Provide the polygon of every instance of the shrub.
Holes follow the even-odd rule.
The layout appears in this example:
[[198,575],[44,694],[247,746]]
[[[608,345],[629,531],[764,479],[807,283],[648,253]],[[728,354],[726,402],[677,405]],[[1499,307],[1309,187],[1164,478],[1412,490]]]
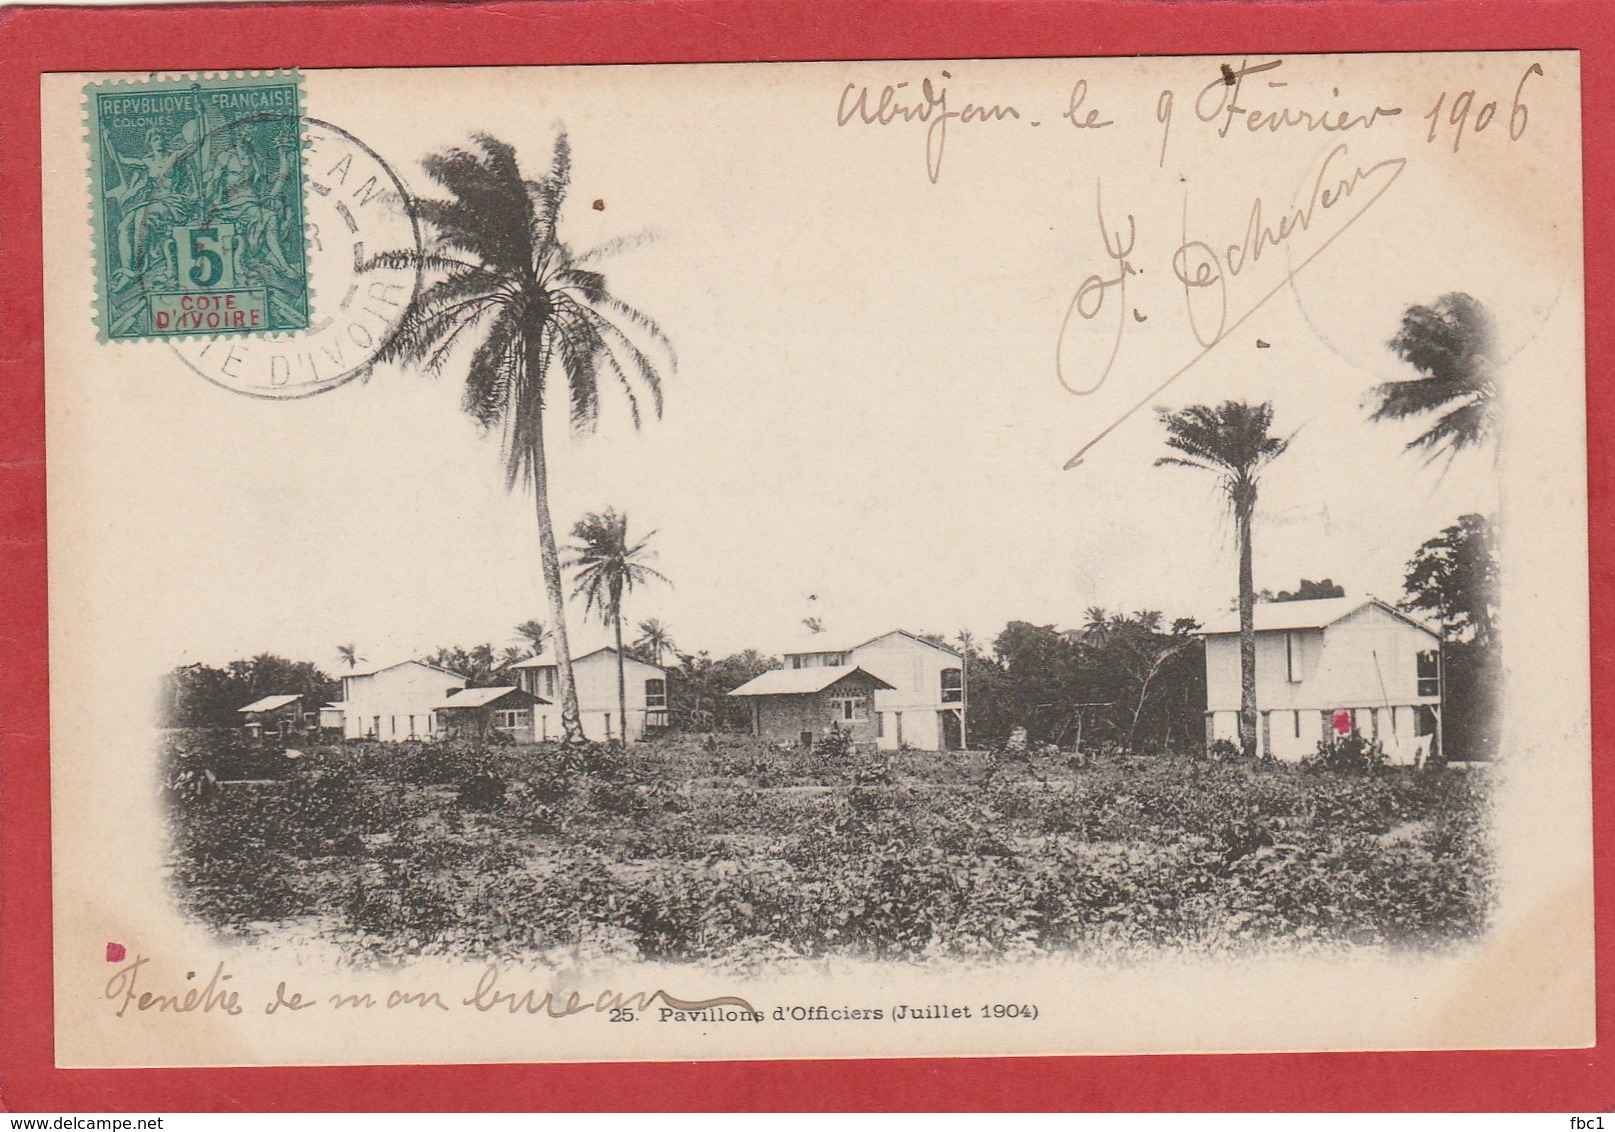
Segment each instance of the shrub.
[[1367,740],[1355,729],[1350,734],[1320,741],[1315,752],[1303,758],[1303,765],[1346,774],[1365,774],[1387,766],[1387,757],[1380,742]]
[[1243,757],[1243,750],[1238,744],[1226,738],[1220,738],[1211,743],[1207,751],[1207,756],[1213,761],[1229,761]]
[[[1064,949],[1096,954],[1156,947],[1216,950],[1283,946],[1440,946],[1484,931],[1491,895],[1487,775],[1388,770],[1372,775],[1325,773],[1315,766],[1176,758],[1099,760],[1083,768],[1007,769],[985,783],[942,756],[861,752],[838,763],[797,749],[777,753],[752,740],[673,738],[611,754],[603,746],[484,748],[463,744],[325,746],[286,764],[282,779],[203,790],[194,783],[215,760],[204,746],[173,753],[168,770],[174,882],[183,910],[222,934],[266,932],[288,923],[328,933],[357,959],[430,953],[523,960],[575,945],[679,962],[728,963],[783,957],[999,958]],[[567,768],[576,754],[595,769],[586,775]]]
[[833,724],[830,732],[815,741],[813,751],[825,760],[838,761],[846,759],[852,753],[853,745],[851,735]]
[[464,810],[489,811],[497,809],[504,800],[507,787],[505,781],[490,771],[484,770],[467,777],[459,784],[456,802]]

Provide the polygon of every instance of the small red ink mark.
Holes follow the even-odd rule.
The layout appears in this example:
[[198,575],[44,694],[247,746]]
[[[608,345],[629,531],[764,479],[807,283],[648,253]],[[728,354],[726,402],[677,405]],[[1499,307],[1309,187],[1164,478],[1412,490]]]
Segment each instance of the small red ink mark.
[[1256,347],[1259,349],[1266,349],[1270,348],[1270,344],[1264,340],[1258,339],[1256,341]]
[[592,203],[592,208],[596,211],[604,211],[606,206],[603,199],[597,199]]
[[122,963],[126,957],[126,948],[121,943],[111,942],[106,943],[106,961],[110,963]]
[[1338,709],[1333,712],[1332,721],[1333,730],[1342,737],[1349,735],[1353,729],[1353,715],[1349,710]]

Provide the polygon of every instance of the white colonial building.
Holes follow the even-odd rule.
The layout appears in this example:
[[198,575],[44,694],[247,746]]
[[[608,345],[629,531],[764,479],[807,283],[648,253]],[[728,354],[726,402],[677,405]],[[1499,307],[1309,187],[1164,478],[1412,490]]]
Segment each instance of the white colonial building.
[[890,750],[905,746],[932,751],[961,749],[967,737],[963,659],[956,651],[903,630],[893,630],[853,645],[820,633],[812,635],[781,654],[786,671],[818,667],[857,667],[889,687],[873,689],[871,704],[845,703],[848,724],[863,721],[862,711],[873,713],[869,721],[878,747]]
[[[584,735],[591,740],[603,741],[623,738],[623,724],[620,718],[616,651],[608,647],[573,658],[572,666]],[[631,742],[668,725],[668,695],[665,669],[625,655],[624,670],[627,713],[627,739]],[[537,742],[562,738],[560,691],[554,654],[545,653],[510,666],[518,686],[544,703],[534,707],[534,729]]]
[[[1259,752],[1281,760],[1296,761],[1315,750],[1320,740],[1354,729],[1366,738],[1381,742],[1392,764],[1411,765],[1424,761],[1439,736],[1442,695],[1439,635],[1379,599],[1330,598],[1321,600],[1259,603],[1255,608],[1257,701],[1259,712]],[[1240,657],[1237,615],[1228,615],[1205,628],[1207,690],[1206,739],[1239,741]]]
[[343,675],[343,702],[330,708],[340,708],[344,739],[368,738],[392,741],[432,738],[436,733],[435,712],[454,693],[466,687],[465,677],[412,659],[367,673]]

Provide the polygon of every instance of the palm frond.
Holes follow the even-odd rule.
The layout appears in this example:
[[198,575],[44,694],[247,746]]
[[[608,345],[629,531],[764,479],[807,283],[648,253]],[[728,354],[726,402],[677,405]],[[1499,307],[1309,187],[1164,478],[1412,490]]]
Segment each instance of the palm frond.
[[531,203],[535,241],[538,248],[548,249],[555,245],[560,210],[570,183],[571,154],[569,142],[565,133],[561,131],[554,144],[549,175],[538,182],[526,182],[524,187]]
[[598,398],[599,390],[597,357],[603,346],[596,328],[585,318],[580,317],[574,312],[558,312],[554,320],[555,355],[568,384],[571,427],[575,433],[584,434],[592,431],[598,418]]
[[356,270],[362,272],[379,269],[400,270],[416,269],[455,273],[485,270],[477,264],[451,256],[430,252],[402,249],[394,249],[375,253],[359,263]]
[[512,353],[520,334],[520,326],[507,310],[497,318],[472,355],[462,396],[462,406],[482,427],[490,427],[497,424],[509,401],[510,384],[513,376]]
[[501,294],[496,277],[478,273],[467,273],[437,281],[416,297],[402,319],[396,332],[378,354],[378,360],[385,362],[403,359],[418,361],[430,354],[438,340],[452,330],[457,319],[479,303],[499,301]]
[[625,354],[628,364],[617,371],[623,378],[626,386],[628,373],[638,378],[650,393],[656,417],[660,418],[663,410],[663,394],[660,368],[610,314],[640,329],[666,351],[670,366],[677,366],[676,353],[659,326],[647,316],[620,301],[610,298],[598,305],[584,305],[568,294],[562,300],[591,322],[601,339],[610,339],[606,347],[614,353],[619,351]]
[[1153,466],[1181,466],[1211,472],[1216,472],[1220,474],[1222,470],[1202,461],[1179,457],[1164,456],[1156,458]]
[[1443,295],[1431,305],[1409,307],[1388,347],[1421,375],[1415,378],[1380,384],[1369,392],[1376,404],[1370,415],[1370,421],[1397,420],[1433,413],[1442,414],[1431,427],[1407,443],[1406,450],[1425,450],[1432,458],[1445,451],[1453,454],[1488,439],[1495,427],[1494,407],[1496,391],[1492,378],[1495,328],[1490,314],[1480,302],[1467,294],[1456,292]]
[[1491,434],[1495,426],[1491,400],[1476,397],[1451,409],[1440,416],[1431,427],[1408,443],[1407,450],[1422,450],[1429,454],[1427,462],[1445,453],[1456,456],[1457,452],[1481,442]]
[[613,241],[580,258],[557,236],[559,219],[571,178],[571,152],[564,132],[557,137],[546,174],[538,179],[523,179],[513,147],[489,135],[475,134],[470,144],[430,155],[422,164],[444,194],[411,202],[429,241],[425,252],[383,252],[367,261],[378,267],[414,267],[433,276],[380,356],[381,361],[408,361],[432,373],[445,366],[463,342],[481,337],[469,360],[463,406],[484,428],[501,428],[507,486],[531,485],[543,479],[543,417],[550,379],[564,380],[573,431],[589,432],[599,417],[601,380],[609,376],[622,391],[635,428],[643,424],[645,393],[658,416],[663,407],[661,372],[643,346],[652,341],[677,365],[671,345],[653,320],[610,295],[604,275],[582,262],[644,240],[644,235]]
[[[633,390],[630,374],[637,378],[650,394],[655,415],[659,419],[663,413],[664,401],[660,374],[656,365],[622,329],[595,309],[583,306],[569,298],[565,301],[581,320],[589,324],[592,334],[598,341],[605,368],[616,376],[629,400],[635,426],[640,424],[637,398]],[[625,355],[628,364],[624,366],[617,356],[619,352]]]
[[[635,308],[608,295],[605,301],[595,305],[604,308],[605,313],[623,321],[645,334],[660,349],[666,353],[671,367],[676,370],[678,362],[676,348],[657,322]],[[609,319],[613,327],[621,333],[621,327]]]
[[422,163],[428,175],[450,192],[449,200],[417,200],[417,215],[428,224],[443,244],[466,251],[481,263],[507,270],[531,271],[534,241],[538,231],[531,198],[522,179],[513,147],[486,133],[474,135],[475,151],[455,148],[427,157]]
[[650,230],[643,230],[637,233],[615,238],[575,256],[571,261],[576,266],[582,266],[621,252],[644,246],[657,240],[658,234]]
[[1243,485],[1254,484],[1261,469],[1287,449],[1291,438],[1272,436],[1273,404],[1269,402],[1254,405],[1244,402],[1226,401],[1217,406],[1195,405],[1176,411],[1157,408],[1157,414],[1167,431],[1166,444],[1183,455],[1158,457],[1155,464],[1192,467],[1220,474],[1231,492]]

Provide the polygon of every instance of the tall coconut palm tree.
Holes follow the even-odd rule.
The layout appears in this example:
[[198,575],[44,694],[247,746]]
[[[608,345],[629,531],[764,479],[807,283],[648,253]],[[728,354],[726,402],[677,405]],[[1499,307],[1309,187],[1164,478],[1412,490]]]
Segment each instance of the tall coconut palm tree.
[[501,434],[507,490],[531,490],[558,672],[564,737],[572,743],[583,739],[566,625],[561,569],[548,500],[549,482],[544,426],[552,379],[562,384],[573,430],[585,434],[596,424],[602,378],[620,385],[636,428],[642,419],[639,391],[648,394],[650,410],[661,415],[661,371],[644,349],[662,349],[669,369],[676,363],[666,338],[651,319],[609,294],[604,277],[587,265],[613,246],[578,255],[558,237],[558,220],[570,179],[570,151],[564,135],[557,139],[549,169],[539,181],[524,178],[511,145],[479,133],[470,149],[453,148],[424,159],[425,173],[447,193],[442,199],[415,198],[411,203],[428,240],[424,252],[391,252],[376,256],[375,264],[419,267],[430,277],[378,360],[401,360],[437,375],[462,345],[471,347],[462,407],[487,431]]
[[641,621],[638,625],[640,635],[633,645],[648,655],[653,656],[658,667],[663,666],[663,659],[666,652],[673,650],[676,654],[677,647],[671,636],[669,627],[654,617]]
[[571,556],[567,566],[576,571],[575,595],[584,598],[586,612],[594,611],[613,628],[618,680],[619,721],[624,743],[630,735],[627,716],[622,625],[623,598],[637,586],[651,580],[669,581],[666,577],[646,563],[655,556],[647,547],[654,530],[636,542],[629,541],[627,516],[608,508],[605,513],[589,513],[575,525],[572,534],[577,543],[568,548]]
[[337,645],[337,652],[341,663],[346,664],[350,671],[356,668],[358,664],[363,663],[366,659],[357,655],[356,644]]
[[1467,294],[1458,292],[1442,295],[1431,306],[1414,305],[1404,313],[1400,327],[1387,345],[1422,376],[1378,385],[1370,395],[1378,401],[1370,417],[1374,422],[1435,414],[1432,425],[1406,445],[1407,451],[1423,450],[1432,460],[1441,455],[1452,456],[1491,437],[1496,427],[1496,388],[1494,378],[1494,324],[1485,306]]
[[1239,552],[1238,602],[1240,637],[1241,689],[1240,725],[1242,746],[1247,757],[1256,756],[1258,715],[1256,693],[1252,522],[1256,503],[1259,477],[1263,469],[1286,450],[1290,440],[1270,434],[1274,407],[1271,402],[1255,405],[1227,400],[1215,408],[1202,405],[1190,406],[1179,411],[1157,410],[1167,433],[1167,445],[1181,454],[1158,457],[1155,466],[1174,465],[1198,469],[1216,475],[1234,516]]

